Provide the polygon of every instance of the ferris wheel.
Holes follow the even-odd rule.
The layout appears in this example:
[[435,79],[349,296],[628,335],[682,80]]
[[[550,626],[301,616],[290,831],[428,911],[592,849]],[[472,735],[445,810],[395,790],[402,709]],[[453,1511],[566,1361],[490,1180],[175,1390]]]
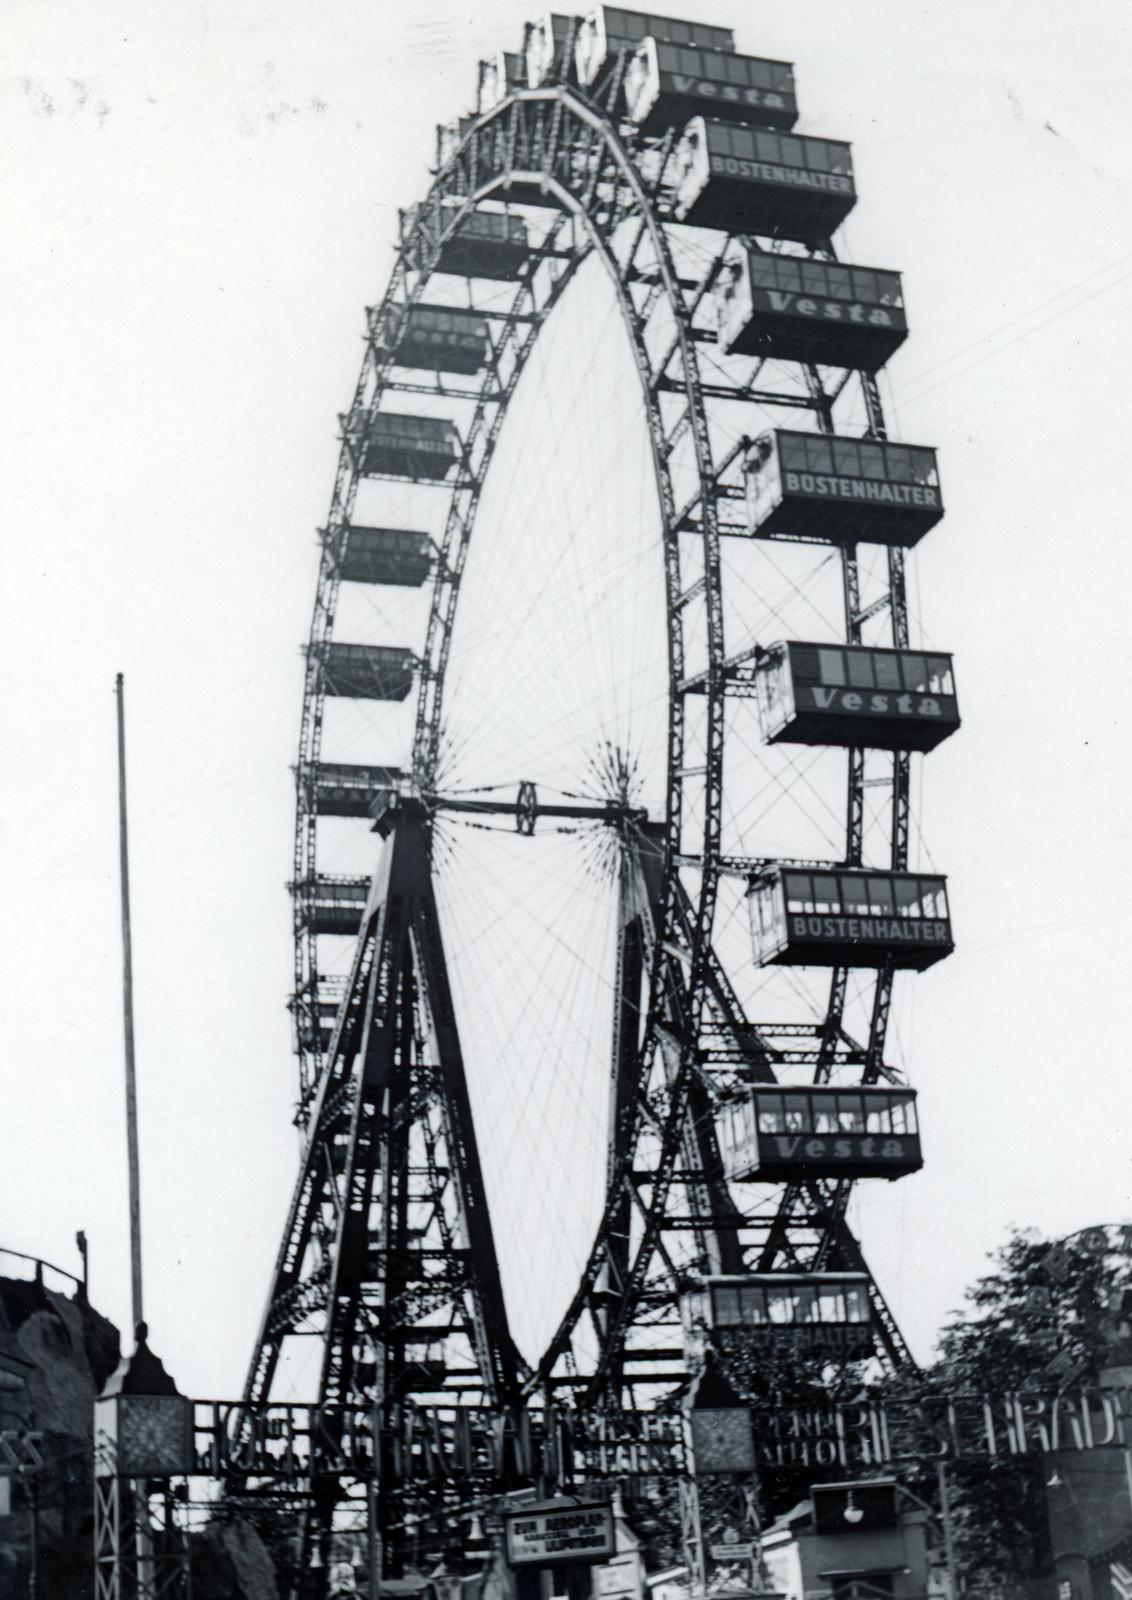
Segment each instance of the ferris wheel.
[[730,29],[601,6],[584,18],[549,16],[528,26],[522,50],[481,64],[475,110],[440,130],[433,185],[404,215],[386,293],[367,313],[363,367],[346,413],[305,661],[294,862],[295,1016],[304,1153],[247,1388],[249,1401],[271,1397],[295,1341],[317,1352],[319,1402],[430,1418],[472,1476],[477,1418],[506,1418],[517,1441],[508,1471],[524,1481],[523,1415],[635,1412],[669,1402],[710,1348],[745,1370],[801,1354],[824,1364],[907,1360],[903,1338],[846,1220],[854,1182],[913,1173],[921,1163],[913,1087],[885,1049],[895,979],[951,951],[946,880],[912,860],[911,763],[959,726],[950,657],[916,643],[905,593],[905,555],[943,516],[934,450],[889,439],[876,376],[907,334],[899,274],[839,260],[831,238],[857,201],[848,145],[792,131],[799,115],[792,66],[739,53]]

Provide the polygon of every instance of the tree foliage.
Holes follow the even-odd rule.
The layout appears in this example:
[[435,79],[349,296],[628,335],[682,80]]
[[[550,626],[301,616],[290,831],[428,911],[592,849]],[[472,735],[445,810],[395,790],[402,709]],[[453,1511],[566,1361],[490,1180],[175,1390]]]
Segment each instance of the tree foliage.
[[[898,1375],[885,1386],[885,1398],[893,1403],[958,1392],[998,1395],[1019,1391],[1049,1392],[1096,1382],[1104,1368],[1127,1361],[1129,1354],[1129,1310],[1132,1305],[1132,1229],[1094,1228],[1055,1243],[1030,1231],[1017,1231],[992,1257],[993,1269],[974,1284],[940,1336],[938,1362],[922,1372]],[[1010,1586],[1046,1575],[1051,1569],[1045,1498],[1046,1468],[1038,1455],[949,1465],[957,1557],[971,1587]]]

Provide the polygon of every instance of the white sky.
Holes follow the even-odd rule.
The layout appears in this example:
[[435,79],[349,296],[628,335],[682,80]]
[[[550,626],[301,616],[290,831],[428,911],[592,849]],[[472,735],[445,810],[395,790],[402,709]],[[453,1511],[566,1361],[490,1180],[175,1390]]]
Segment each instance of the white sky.
[[[292,778],[305,639],[337,430],[360,361],[362,309],[384,290],[398,208],[425,192],[435,122],[467,109],[479,55],[516,44],[528,6],[506,0],[355,0],[99,1],[5,0],[0,152],[7,221],[0,314],[0,486],[6,553],[0,879],[3,883],[0,1244],[74,1266],[74,1229],[90,1236],[94,1302],[124,1327],[129,1318],[121,1075],[113,674],[127,673],[147,1308],[156,1347],[188,1392],[230,1396],[241,1388],[296,1163],[289,1017]],[[860,202],[843,237],[845,259],[903,269],[913,336],[890,365],[885,397],[894,436],[940,447],[947,519],[920,547],[911,587],[923,638],[955,653],[965,730],[925,762],[919,820],[931,861],[950,875],[959,953],[904,990],[898,1021],[920,1099],[928,1166],[919,1177],[868,1191],[855,1214],[877,1275],[920,1355],[1011,1223],[1057,1232],[1129,1215],[1126,986],[1130,848],[1127,612],[1132,572],[1121,494],[1128,461],[1122,388],[1132,364],[1132,157],[1129,14],[1118,0],[955,0],[928,8],[897,0],[689,0],[676,13],[735,26],[740,49],[796,62],[805,131],[853,140]]]

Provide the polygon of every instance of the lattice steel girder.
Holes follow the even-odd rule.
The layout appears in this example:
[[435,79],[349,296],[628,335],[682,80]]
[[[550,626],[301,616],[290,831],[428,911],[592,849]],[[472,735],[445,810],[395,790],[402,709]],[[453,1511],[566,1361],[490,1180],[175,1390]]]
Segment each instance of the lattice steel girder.
[[[284,1337],[322,1308],[320,1404],[342,1404],[366,1390],[382,1397],[409,1392],[415,1381],[410,1347],[431,1335],[439,1341],[445,1327],[465,1330],[486,1397],[501,1407],[514,1401],[520,1368],[507,1323],[431,878],[427,819],[423,807],[409,801],[394,811],[372,885],[347,992],[323,1077],[246,1394],[248,1400],[266,1400]],[[359,1379],[361,1351],[373,1350],[376,1370]],[[334,1219],[330,1233],[319,1243],[326,1208]],[[444,1310],[449,1322],[419,1320]],[[434,1372],[418,1380],[435,1390]]]

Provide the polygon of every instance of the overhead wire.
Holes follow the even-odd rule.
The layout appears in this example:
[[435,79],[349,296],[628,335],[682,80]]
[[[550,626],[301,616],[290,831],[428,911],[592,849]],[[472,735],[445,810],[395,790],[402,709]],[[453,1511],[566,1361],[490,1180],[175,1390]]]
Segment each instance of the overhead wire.
[[1132,260],[1131,252],[1125,254],[986,333],[933,366],[909,377],[896,391],[905,404],[911,404],[957,377],[962,376],[984,361],[1048,326],[1063,316],[1127,281],[1132,271],[1124,273],[1112,283],[1101,285],[1062,308],[997,349],[985,353],[956,372],[909,397],[906,392],[967,354],[1031,317],[1068,295]]

